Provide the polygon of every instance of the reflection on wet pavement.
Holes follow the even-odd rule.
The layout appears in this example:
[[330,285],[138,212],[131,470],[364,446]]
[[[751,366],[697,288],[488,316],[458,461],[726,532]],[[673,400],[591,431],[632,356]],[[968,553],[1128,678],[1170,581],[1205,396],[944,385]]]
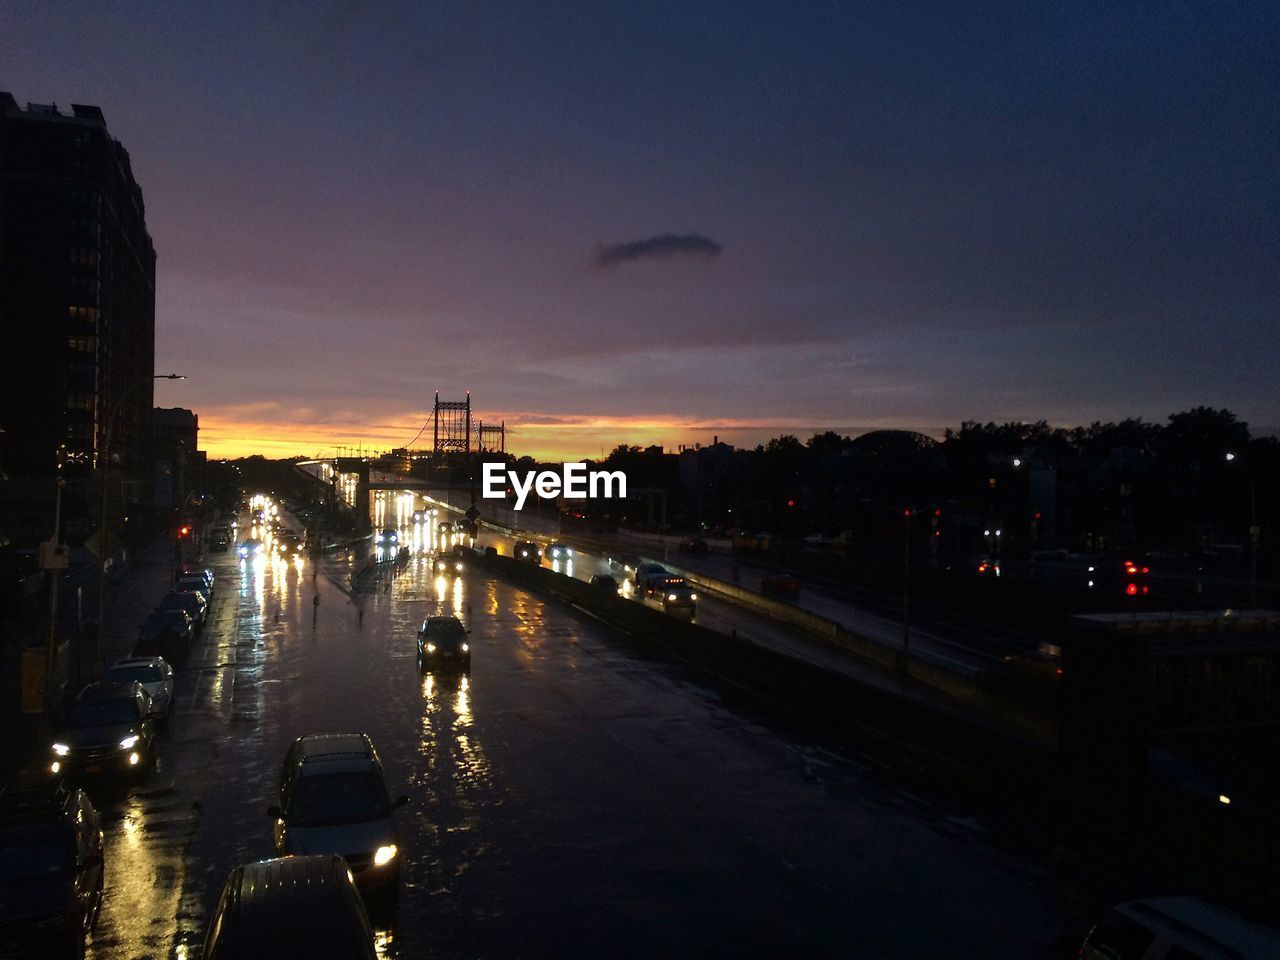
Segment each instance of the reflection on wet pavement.
[[[946,813],[911,800],[880,772],[774,732],[720,705],[719,698],[671,666],[639,658],[601,625],[488,576],[473,564],[437,573],[431,553],[441,540],[435,522],[413,523],[413,503],[376,497],[375,529],[395,525],[408,557],[381,564],[352,592],[353,561],[344,554],[317,561],[268,557],[218,564],[220,581],[209,626],[179,673],[177,705],[151,778],[114,796],[95,790],[107,836],[107,893],[90,957],[197,957],[209,912],[232,866],[273,855],[268,807],[290,742],[304,733],[367,731],[380,753],[392,795],[408,793],[411,805],[398,812],[406,865],[398,915],[374,918],[383,957],[625,953],[656,956],[716,953],[1022,957],[1042,955],[1061,923],[1053,892],[1039,869],[1003,856],[979,831],[956,831]],[[415,637],[423,619],[455,614],[472,630],[472,672],[419,672]],[[1009,929],[1039,931],[1011,943]]]

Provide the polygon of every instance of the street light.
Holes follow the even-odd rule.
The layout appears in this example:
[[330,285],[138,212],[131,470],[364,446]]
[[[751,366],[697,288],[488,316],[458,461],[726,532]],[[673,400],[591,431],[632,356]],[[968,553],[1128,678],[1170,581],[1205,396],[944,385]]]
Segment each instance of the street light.
[[[1250,504],[1250,521],[1249,525],[1250,545],[1250,608],[1257,607],[1256,589],[1257,585],[1257,549],[1260,538],[1260,527],[1257,521],[1256,506],[1256,486],[1254,474],[1251,466],[1246,461],[1245,468],[1249,484]],[[1228,451],[1225,455],[1226,462],[1233,463],[1238,459],[1234,452]]]
[[[146,381],[140,381],[122,393],[109,413],[103,426],[103,447],[99,458],[102,474],[102,490],[99,529],[101,550],[97,613],[97,624],[93,668],[94,676],[103,671],[102,652],[102,639],[106,617],[105,605],[106,565],[108,551],[107,510],[108,473],[110,466],[110,453],[111,433],[115,414],[123,406],[124,401],[144,385]],[[153,376],[151,380],[186,380],[187,376],[174,373]],[[77,671],[81,661],[77,656]]]
[[877,500],[865,498],[857,502],[875,505],[904,517],[904,556],[903,583],[902,668],[904,672],[909,671],[910,655],[910,578],[911,546],[911,521],[919,514],[946,505],[953,505],[955,500],[939,500],[917,508],[908,507],[901,509],[891,507]]

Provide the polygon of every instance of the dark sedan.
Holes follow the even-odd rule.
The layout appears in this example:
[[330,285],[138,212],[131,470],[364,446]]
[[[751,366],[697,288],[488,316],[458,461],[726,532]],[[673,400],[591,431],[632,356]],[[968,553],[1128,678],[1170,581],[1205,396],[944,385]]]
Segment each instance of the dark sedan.
[[137,681],[119,682],[98,681],[86,687],[77,698],[61,731],[51,745],[51,772],[55,774],[125,774],[145,770],[152,757],[155,716],[150,696]]
[[467,630],[456,617],[430,617],[424,621],[418,633],[417,643],[419,668],[425,671],[440,669],[452,666],[466,670],[470,669],[470,647]]
[[160,611],[180,610],[186,612],[191,618],[196,628],[201,628],[207,619],[208,603],[205,595],[198,591],[184,592],[174,591],[165,596],[156,609]]

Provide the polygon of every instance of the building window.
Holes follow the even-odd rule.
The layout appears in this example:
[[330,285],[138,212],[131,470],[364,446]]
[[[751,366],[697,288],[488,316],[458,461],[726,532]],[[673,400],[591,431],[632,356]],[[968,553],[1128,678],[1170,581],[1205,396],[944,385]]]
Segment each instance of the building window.
[[70,261],[72,265],[87,267],[96,267],[98,260],[98,251],[92,248],[78,247],[73,247],[70,251]]
[[96,301],[98,295],[98,282],[96,277],[73,277],[69,282],[72,298],[78,300]]
[[97,337],[89,335],[76,335],[68,338],[68,348],[73,351],[85,353],[91,352],[95,352],[97,348]]
[[90,323],[96,323],[99,316],[99,312],[98,307],[74,305],[68,308],[68,316],[70,320],[77,321],[82,321]]

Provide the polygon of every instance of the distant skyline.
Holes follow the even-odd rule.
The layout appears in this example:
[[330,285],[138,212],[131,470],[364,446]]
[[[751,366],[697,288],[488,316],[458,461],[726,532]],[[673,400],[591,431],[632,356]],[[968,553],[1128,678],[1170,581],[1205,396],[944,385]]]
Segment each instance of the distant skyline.
[[310,454],[340,445],[402,446],[422,427],[435,390],[452,399],[469,390],[484,421],[506,420],[515,452],[555,458],[597,456],[618,443],[756,443],[779,434],[903,427],[935,435],[966,420],[1045,420],[1060,426],[1139,416],[1154,422],[1198,404],[1230,408],[1258,434],[1280,430],[1280,317],[1280,10],[1272,3],[1158,5],[1153,7],[917,4],[351,5],[172,4],[69,7],[12,2],[0,8],[0,86],[22,103],[97,104],[132,158],[157,251],[157,370],[190,378],[156,386],[156,405],[193,408],[210,456]]

